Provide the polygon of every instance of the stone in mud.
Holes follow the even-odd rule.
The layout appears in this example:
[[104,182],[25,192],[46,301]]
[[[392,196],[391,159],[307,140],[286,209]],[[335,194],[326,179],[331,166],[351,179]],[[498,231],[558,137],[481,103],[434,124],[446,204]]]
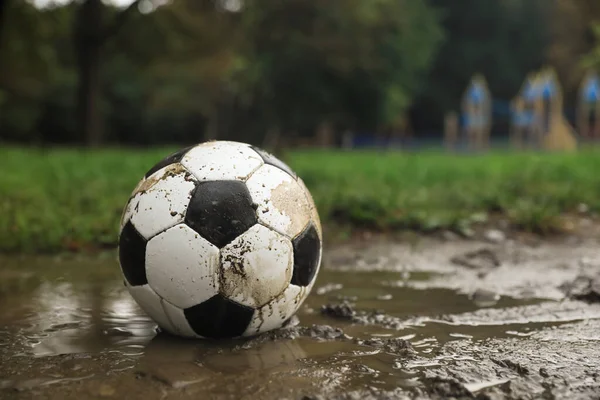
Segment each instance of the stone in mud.
[[326,340],[339,339],[347,340],[350,338],[340,328],[336,328],[326,325],[314,325],[309,328],[304,330],[303,335],[318,339],[328,339]]
[[356,313],[356,312],[350,303],[345,301],[339,304],[327,304],[322,306],[321,311],[322,314],[328,316],[338,319],[348,320],[352,320]]
[[448,230],[444,230],[441,236],[444,240],[449,241],[454,241],[460,239],[460,236],[454,232]]
[[582,214],[584,214],[588,213],[590,209],[588,205],[584,203],[580,203],[577,207],[577,211]]
[[305,337],[320,340],[337,340],[346,341],[351,339],[342,329],[332,327],[328,325],[319,325],[305,326],[293,325],[294,322],[287,324],[284,328],[273,330],[252,338],[246,341],[238,347],[245,349],[249,349],[257,347],[269,342],[284,340],[293,340],[301,337]]
[[467,226],[463,226],[458,228],[458,233],[464,237],[467,238],[472,238],[475,236],[475,232],[471,227]]
[[354,342],[359,345],[369,346],[375,348],[382,349],[383,351],[397,355],[408,356],[416,353],[410,342],[404,339],[400,338],[385,338],[376,337],[367,339],[363,340],[359,339],[354,339]]
[[588,303],[596,303],[600,302],[600,273],[593,275],[580,275],[572,282],[566,283],[561,286],[561,289],[565,292],[567,296],[573,299],[584,301]]
[[334,327],[327,325],[313,325],[309,327],[300,327],[291,328],[297,332],[298,336],[309,337],[314,339],[323,340],[350,340],[350,338],[342,329]]
[[441,398],[473,398],[473,394],[460,382],[452,378],[443,378],[436,376],[423,379],[423,382],[426,387],[428,392],[433,395],[441,396]]
[[469,297],[477,306],[482,307],[490,307],[495,305],[499,301],[501,296],[497,293],[493,291],[484,289],[476,289]]
[[450,261],[456,265],[472,269],[492,269],[500,266],[501,262],[495,252],[486,248],[485,248],[465,253],[451,258]]
[[529,373],[529,369],[525,366],[507,359],[502,360],[491,357],[490,356],[490,360],[496,364],[503,367],[510,369],[514,371],[520,375],[528,375]]
[[500,243],[505,241],[506,240],[506,236],[504,232],[500,230],[496,229],[488,229],[484,234],[484,238],[488,241],[494,243]]
[[406,327],[402,320],[400,318],[385,314],[384,312],[378,310],[374,310],[370,312],[366,312],[356,313],[352,318],[352,322],[354,323],[366,325],[375,325],[387,328],[388,329],[393,329],[398,330]]

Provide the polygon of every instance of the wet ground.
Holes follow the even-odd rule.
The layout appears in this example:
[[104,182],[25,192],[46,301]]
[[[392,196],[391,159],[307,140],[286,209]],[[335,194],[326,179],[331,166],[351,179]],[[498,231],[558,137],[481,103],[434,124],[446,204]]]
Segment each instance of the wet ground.
[[155,325],[141,312],[124,289],[113,252],[94,258],[72,255],[56,257],[0,257],[0,399],[307,399],[410,399],[451,398],[506,399],[600,399],[600,253],[597,240],[570,238],[545,243],[504,240],[500,243],[424,238],[415,246],[374,239],[328,248],[316,288],[288,327],[256,338],[215,343],[177,339],[155,332]]

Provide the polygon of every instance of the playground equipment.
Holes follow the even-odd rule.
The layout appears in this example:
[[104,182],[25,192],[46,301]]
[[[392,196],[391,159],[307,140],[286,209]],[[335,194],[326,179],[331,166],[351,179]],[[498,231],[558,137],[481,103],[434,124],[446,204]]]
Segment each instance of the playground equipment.
[[[542,78],[540,73],[532,73],[527,76],[519,93],[512,102],[511,129],[511,138],[514,145],[518,148],[534,148],[539,147],[543,132],[543,127],[541,121],[541,94]],[[549,88],[549,94],[553,90]]]
[[540,95],[538,101],[539,114],[541,118],[540,124],[542,129],[541,146],[543,149],[553,151],[572,151],[577,149],[577,141],[574,129],[565,118],[563,111],[563,100],[561,88],[555,73],[552,69],[544,69],[540,75]]
[[462,107],[463,133],[467,140],[469,149],[476,149],[480,150],[489,147],[489,139],[491,127],[491,98],[485,78],[479,74],[475,74],[471,80],[463,96]]
[[554,71],[548,68],[528,76],[519,95],[513,100],[511,132],[511,138],[516,147],[523,147],[538,148],[555,151],[571,151],[577,149],[577,142],[574,130],[564,117],[562,92]]
[[579,134],[586,140],[596,140],[600,138],[600,79],[595,71],[589,71],[584,78],[580,87],[577,109],[577,126]]

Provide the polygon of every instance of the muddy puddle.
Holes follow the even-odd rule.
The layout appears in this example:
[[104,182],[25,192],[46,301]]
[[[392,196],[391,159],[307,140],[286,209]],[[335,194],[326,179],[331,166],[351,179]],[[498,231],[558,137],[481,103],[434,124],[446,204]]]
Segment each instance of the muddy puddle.
[[456,398],[504,399],[531,398],[597,399],[600,394],[600,256],[597,241],[589,239],[531,246],[509,241],[494,245],[478,242],[425,239],[416,247],[381,240],[328,248],[316,287],[294,319],[285,328],[252,339],[215,342],[177,339],[156,331],[155,325],[136,305],[123,287],[114,252],[91,257],[73,255],[54,257],[0,256],[0,399],[101,399],[105,398],[158,399],[405,399]]

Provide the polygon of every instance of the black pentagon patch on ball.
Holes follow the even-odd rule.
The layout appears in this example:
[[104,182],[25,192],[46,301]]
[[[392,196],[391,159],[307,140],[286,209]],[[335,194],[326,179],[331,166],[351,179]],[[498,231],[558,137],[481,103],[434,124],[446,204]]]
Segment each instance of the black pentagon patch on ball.
[[260,155],[264,162],[266,164],[274,166],[286,172],[295,179],[297,179],[297,175],[293,171],[288,165],[273,155],[261,149],[254,146],[251,146],[252,149]]
[[294,253],[294,266],[291,283],[299,286],[309,286],[316,273],[319,261],[321,244],[316,228],[311,222],[292,242]]
[[166,157],[153,166],[144,176],[146,178],[148,177],[157,171],[169,165],[179,162],[184,156],[193,146],[191,146],[179,150],[176,152]]
[[197,185],[192,194],[186,214],[185,223],[210,242],[220,248],[226,245],[248,229],[257,223],[256,207],[246,186],[242,181],[218,181],[202,182]]
[[143,285],[148,283],[146,275],[145,264],[145,257],[147,241],[142,236],[133,225],[130,220],[122,229],[119,239],[119,259],[123,273],[128,283],[132,286],[136,286]]
[[242,335],[249,325],[253,315],[254,311],[251,307],[245,306],[228,299],[221,294],[217,294],[201,304],[185,309],[184,314],[189,324],[195,333],[203,337],[216,339],[236,337]]

